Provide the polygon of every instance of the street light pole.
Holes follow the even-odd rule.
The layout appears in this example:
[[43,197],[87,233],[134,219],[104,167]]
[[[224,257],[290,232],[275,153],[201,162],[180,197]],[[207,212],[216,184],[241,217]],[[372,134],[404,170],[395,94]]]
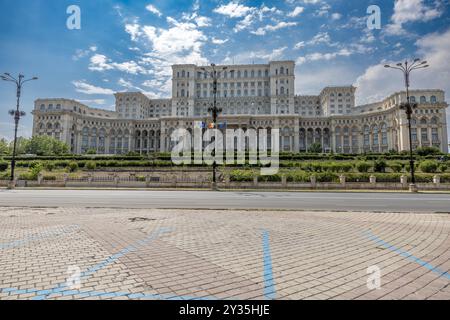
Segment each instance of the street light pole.
[[14,121],[15,125],[14,134],[13,150],[11,163],[10,188],[15,188],[14,182],[14,178],[16,159],[17,139],[17,135],[18,127],[20,119],[26,115],[26,113],[20,110],[20,100],[22,88],[23,84],[29,81],[36,80],[39,78],[35,77],[25,80],[24,81],[25,76],[20,73],[17,79],[12,76],[8,73],[4,73],[3,75],[0,75],[0,79],[6,81],[15,83],[16,87],[16,110],[10,110],[9,114],[14,117]]
[[389,65],[385,65],[385,68],[390,68],[400,70],[404,75],[407,102],[400,105],[400,109],[405,110],[407,117],[408,122],[409,140],[410,165],[411,181],[409,188],[411,192],[417,192],[418,190],[416,185],[415,174],[415,166],[413,153],[412,136],[412,132],[411,123],[413,111],[417,107],[417,103],[411,103],[410,98],[409,92],[410,82],[410,73],[414,70],[421,69],[429,67],[426,61],[421,61],[420,59],[416,59],[412,62],[408,62],[407,60],[403,63],[399,63],[394,66]]
[[[222,108],[217,108],[217,93],[218,77],[219,75],[216,69],[216,65],[215,64],[211,64],[212,71],[208,73],[210,74],[210,76],[213,80],[213,103],[212,107],[208,108],[208,112],[212,112],[213,124],[214,129],[217,129],[217,122],[218,114],[222,112]],[[217,165],[215,157],[216,153],[216,151],[214,147],[212,154],[213,158],[213,166],[212,164],[213,172],[212,190],[217,190],[217,181],[216,177]],[[223,71],[227,70],[227,67],[223,67],[222,70]],[[208,72],[205,68],[201,68],[204,72]]]

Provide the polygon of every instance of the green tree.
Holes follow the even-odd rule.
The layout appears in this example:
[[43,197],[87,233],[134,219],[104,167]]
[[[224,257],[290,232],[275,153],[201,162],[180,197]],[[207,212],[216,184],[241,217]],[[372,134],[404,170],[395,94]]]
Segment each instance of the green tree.
[[1,140],[0,138],[0,155],[6,155],[10,153],[9,145],[6,139],[2,138]]
[[33,136],[29,141],[26,147],[26,152],[30,154],[35,154],[39,156],[45,156],[60,155],[68,153],[69,149],[68,145],[61,141],[48,136]]
[[320,153],[322,152],[322,148],[321,144],[316,142],[316,143],[311,144],[308,149],[309,152],[312,153]]
[[[16,141],[16,155],[20,155],[28,153],[27,152],[27,148],[30,140],[24,137],[18,137]],[[10,142],[10,148],[9,146],[10,152],[8,153],[12,154],[14,144],[14,140]]]

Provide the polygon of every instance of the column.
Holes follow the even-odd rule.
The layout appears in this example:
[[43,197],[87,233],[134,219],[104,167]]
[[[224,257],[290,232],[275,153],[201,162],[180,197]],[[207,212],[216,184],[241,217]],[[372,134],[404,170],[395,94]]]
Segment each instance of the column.
[[299,125],[297,121],[294,126],[294,152],[299,152]]

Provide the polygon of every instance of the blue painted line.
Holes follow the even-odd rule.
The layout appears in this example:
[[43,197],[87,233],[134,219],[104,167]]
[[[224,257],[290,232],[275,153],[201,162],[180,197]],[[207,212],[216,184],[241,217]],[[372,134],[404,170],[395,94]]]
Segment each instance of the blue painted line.
[[439,268],[434,266],[427,262],[419,258],[414,256],[413,254],[408,252],[388,243],[374,235],[369,231],[365,231],[364,236],[385,248],[393,252],[394,252],[410,261],[418,264],[437,274],[441,277],[443,277],[450,280],[450,276],[449,272],[447,272]]
[[263,274],[264,280],[264,295],[267,299],[271,300],[275,299],[276,294],[274,282],[272,266],[272,262],[270,250],[270,236],[268,230],[264,230],[262,235],[263,239],[263,256],[264,276]]
[[[218,300],[213,297],[202,297],[184,296],[180,296],[169,294],[166,295],[154,294],[134,293],[122,292],[91,291],[70,290],[66,290],[58,293],[52,292],[53,295],[52,298],[65,296],[72,295],[81,295],[81,297],[94,297],[98,296],[103,298],[118,297],[126,297],[130,299],[135,299],[139,298],[157,300]],[[0,290],[1,293],[7,293],[16,294],[25,293],[26,290],[20,290],[16,288],[5,288]],[[42,300],[46,299],[48,295],[44,293],[33,298],[36,300]],[[36,289],[35,292],[40,293]]]
[[49,231],[45,231],[37,234],[25,237],[24,239],[16,240],[9,242],[0,244],[0,250],[5,249],[9,249],[19,247],[35,241],[44,240],[44,239],[53,238],[69,234],[79,229],[79,225],[70,225],[61,228],[60,230]]
[[[103,261],[91,267],[85,271],[80,274],[80,280],[84,280],[100,270],[104,269],[104,268],[113,263],[128,253],[137,250],[141,247],[152,241],[162,234],[170,232],[170,229],[166,228],[162,228],[154,232],[150,233],[147,237],[135,243],[138,245],[134,244],[129,246],[115,254],[112,255]],[[55,293],[59,293],[68,290],[66,282],[62,282],[57,285],[54,288],[50,289],[50,293],[44,296],[45,297],[51,294]],[[42,299],[42,296],[38,296],[32,299],[34,300],[38,300]]]

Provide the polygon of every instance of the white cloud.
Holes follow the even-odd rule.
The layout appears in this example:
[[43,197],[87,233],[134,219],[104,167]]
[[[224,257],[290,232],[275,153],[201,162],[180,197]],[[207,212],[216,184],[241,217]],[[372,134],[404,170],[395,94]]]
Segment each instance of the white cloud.
[[331,60],[341,56],[346,57],[347,57],[355,53],[348,49],[344,48],[334,52],[326,53],[318,52],[309,54],[305,56],[299,57],[297,60],[297,64],[302,64],[308,61],[330,60]]
[[403,29],[403,25],[410,22],[418,22],[416,21],[425,22],[434,19],[441,16],[443,12],[439,7],[439,3],[438,1],[436,7],[431,7],[424,4],[424,0],[396,0],[394,7],[394,13],[391,18],[392,23],[387,26],[386,30],[387,34],[396,35],[401,35],[407,32]]
[[[424,36],[415,43],[418,48],[416,55],[429,62],[430,68],[414,71],[411,75],[411,85],[413,88],[436,89],[442,89],[450,93],[450,66],[447,61],[450,61],[450,28],[445,33],[434,33]],[[396,91],[405,90],[403,77],[400,71],[385,69],[383,65],[390,62],[380,61],[380,63],[367,68],[365,72],[356,80],[355,84],[358,88],[357,99],[362,103],[371,103],[383,98]]]
[[104,55],[100,54],[96,54],[91,57],[89,66],[89,70],[94,71],[99,71],[116,70],[132,74],[148,74],[147,70],[134,61],[128,61],[120,63],[113,62]]
[[242,5],[239,1],[235,0],[228,3],[229,4],[222,5],[212,10],[216,13],[227,16],[231,18],[237,18],[245,16],[245,15],[253,9],[252,7],[248,7],[244,5]]
[[[233,1],[225,5],[223,5],[215,9],[216,13],[220,8],[223,13],[221,13],[229,17],[244,18],[237,23],[233,29],[234,32],[239,32],[243,30],[248,29],[257,21],[262,22],[266,16],[277,14],[282,16],[283,12],[275,7],[270,8],[263,4],[259,7],[249,7],[241,5],[238,1]],[[230,8],[240,6],[237,11],[229,11]],[[227,7],[227,10],[223,9]]]
[[232,57],[228,56],[221,62],[224,64],[244,64],[253,63],[256,59],[264,62],[277,60],[281,60],[284,56],[284,52],[286,51],[287,47],[282,47],[280,48],[276,48],[269,52],[265,50],[257,51],[243,52],[239,54]]
[[121,86],[129,89],[134,87],[132,83],[131,82],[126,80],[122,78],[121,77],[118,81],[118,85],[120,85]]
[[298,25],[297,24],[296,22],[286,22],[282,21],[274,25],[267,25],[263,27],[258,28],[256,31],[252,31],[250,32],[256,35],[264,35],[269,31],[275,31],[280,29],[289,27],[294,26]]
[[309,42],[308,40],[308,45],[312,45],[323,44],[332,45],[331,38],[327,32],[319,32],[318,34],[313,37]]
[[78,101],[85,104],[92,104],[103,105],[107,102],[106,101],[105,99],[77,99],[77,101]]
[[146,6],[146,9],[152,13],[158,16],[159,17],[163,16],[162,15],[162,14],[154,5],[150,4]]
[[83,80],[79,80],[81,81],[73,81],[72,83],[75,87],[77,92],[78,92],[90,95],[110,95],[114,94],[114,90],[99,87],[89,84]]
[[207,27],[211,26],[211,22],[212,20],[210,18],[202,16],[197,16],[195,19],[195,21],[198,27]]
[[140,30],[140,26],[138,23],[135,23],[131,24],[126,24],[125,27],[125,31],[129,34],[130,34],[132,42],[133,41],[137,41],[138,37],[139,37],[143,34],[142,33]]
[[102,71],[114,69],[115,68],[108,63],[108,58],[104,55],[98,54],[94,54],[90,59],[90,61],[89,70],[94,71]]
[[85,50],[79,49],[77,49],[75,53],[72,57],[73,60],[76,61],[83,58],[88,56],[91,52],[95,52],[97,51],[97,47],[95,46],[91,46],[90,48]]
[[301,41],[299,42],[294,45],[294,49],[300,49],[304,47],[306,46],[304,45],[306,45],[304,41]]
[[225,43],[229,41],[229,39],[222,39],[214,38],[213,36],[212,41],[212,43],[218,45],[224,44]]
[[325,3],[317,10],[316,10],[314,15],[320,17],[328,16],[329,15],[329,11],[331,8],[331,6],[329,4]]
[[160,28],[150,25],[140,25],[136,23],[132,28],[125,26],[125,30],[130,34],[132,40],[143,47],[150,48],[138,61],[138,66],[148,69],[147,74],[151,74],[160,83],[165,83],[157,89],[163,92],[164,96],[169,96],[171,91],[171,66],[174,64],[183,64],[187,63],[200,64],[207,64],[207,59],[203,56],[202,49],[208,38],[200,28],[209,25],[211,22],[209,18],[198,16],[197,12],[190,14],[184,13],[180,21],[168,16],[167,21],[169,25],[167,28]]
[[304,7],[301,7],[297,6],[293,11],[288,14],[289,17],[296,17],[302,13],[304,12]]
[[342,18],[342,14],[338,13],[333,13],[331,16],[332,20],[338,20]]

